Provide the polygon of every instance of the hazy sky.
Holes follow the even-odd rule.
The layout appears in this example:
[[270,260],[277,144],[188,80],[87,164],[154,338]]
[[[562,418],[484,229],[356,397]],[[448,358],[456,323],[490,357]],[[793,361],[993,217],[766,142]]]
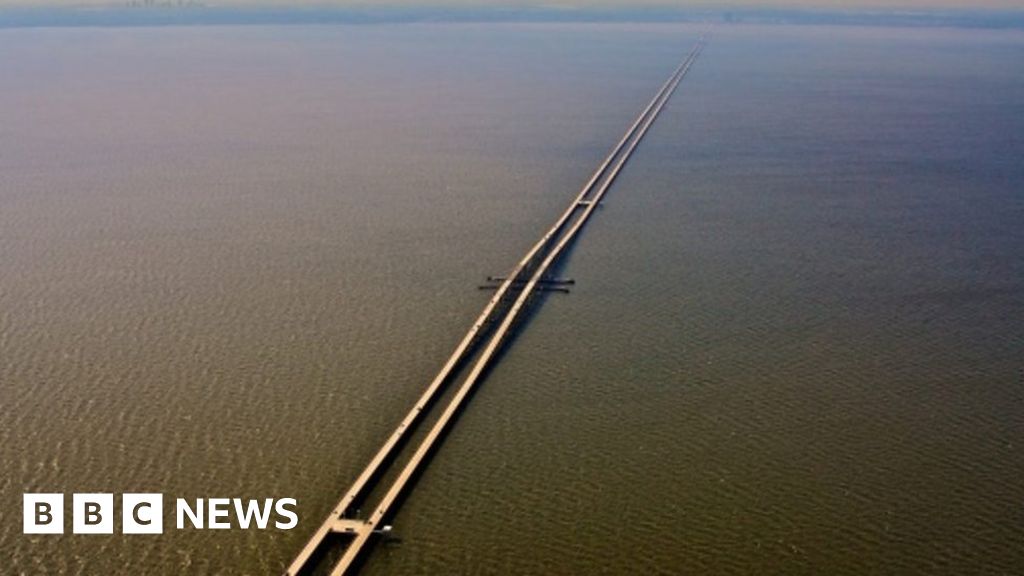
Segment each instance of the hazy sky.
[[[427,4],[468,7],[483,6],[562,7],[566,8],[585,7],[633,7],[637,6],[698,7],[799,7],[822,8],[1007,8],[1024,9],[1024,0],[731,0],[725,1],[691,0],[501,0],[391,0],[301,0],[293,2],[282,0],[200,0],[203,4],[227,6],[261,5],[292,6],[377,6],[386,5],[413,6]],[[0,0],[0,6],[50,6],[54,5],[69,6],[125,5],[127,0]]]

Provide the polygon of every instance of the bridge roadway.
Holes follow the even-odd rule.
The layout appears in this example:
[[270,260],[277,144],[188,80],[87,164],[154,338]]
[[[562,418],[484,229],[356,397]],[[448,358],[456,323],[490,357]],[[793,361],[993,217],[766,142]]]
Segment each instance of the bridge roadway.
[[[681,64],[677,67],[556,222],[516,265],[512,272],[507,275],[465,336],[423,393],[343,496],[287,569],[284,576],[299,576],[309,573],[331,533],[352,536],[342,556],[330,571],[331,576],[340,576],[350,572],[364,547],[390,512],[411,479],[422,466],[469,393],[479,380],[511,332],[514,323],[549,270],[575,238],[621,170],[703,48],[705,41],[703,35]],[[487,338],[486,344],[466,378],[371,514],[366,520],[349,518],[354,504],[368,491],[394,457],[404,441],[461,365],[472,357],[482,338]],[[498,328],[492,332],[487,331],[500,321]]]

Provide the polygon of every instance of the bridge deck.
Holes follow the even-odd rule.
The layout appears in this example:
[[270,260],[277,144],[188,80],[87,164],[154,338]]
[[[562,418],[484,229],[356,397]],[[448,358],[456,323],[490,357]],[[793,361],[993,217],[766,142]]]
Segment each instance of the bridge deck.
[[[337,533],[354,535],[331,571],[332,576],[347,574],[378,527],[388,515],[416,472],[420,469],[470,392],[480,379],[512,331],[512,327],[534,293],[546,283],[545,276],[586,222],[703,48],[704,40],[703,36],[670,76],[556,222],[502,280],[495,293],[431,383],[381,447],[287,569],[286,576],[305,574],[330,534]],[[479,345],[483,346],[471,369],[440,415],[368,518],[364,520],[348,518],[354,503],[373,487],[375,481],[393,460],[399,448],[435,401],[461,365],[471,360]]]

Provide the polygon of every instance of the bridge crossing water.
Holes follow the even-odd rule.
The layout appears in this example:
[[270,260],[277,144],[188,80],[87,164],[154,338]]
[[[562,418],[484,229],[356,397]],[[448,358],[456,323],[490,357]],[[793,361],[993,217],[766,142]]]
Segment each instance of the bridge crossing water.
[[[501,282],[485,307],[454,351],[417,401],[355,480],[287,569],[286,576],[308,575],[329,557],[329,574],[336,576],[351,573],[368,543],[383,530],[383,523],[395,510],[399,501],[465,403],[468,396],[494,362],[497,354],[513,332],[533,296],[553,284],[572,283],[547,276],[590,217],[704,47],[703,35],[665,82],[559,218],[506,276],[488,279]],[[428,430],[386,486],[379,486],[382,476],[395,464],[398,454],[408,443],[414,432],[462,369],[472,362],[471,367]],[[387,490],[367,517],[356,519],[357,506],[371,490]]]

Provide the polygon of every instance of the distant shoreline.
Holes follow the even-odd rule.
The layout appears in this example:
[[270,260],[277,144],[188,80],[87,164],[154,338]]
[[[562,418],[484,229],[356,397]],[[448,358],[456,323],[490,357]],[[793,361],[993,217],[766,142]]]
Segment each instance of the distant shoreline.
[[698,22],[899,27],[945,27],[987,29],[1024,29],[1024,10],[903,10],[881,11],[857,10],[737,9],[674,9],[670,8],[630,9],[488,8],[270,8],[212,7],[195,3],[183,2],[175,5],[144,5],[98,8],[76,7],[22,7],[0,8],[0,28],[63,27],[118,27],[196,25],[376,24],[425,22],[474,23],[521,22],[575,22],[586,23],[619,22],[645,23]]

